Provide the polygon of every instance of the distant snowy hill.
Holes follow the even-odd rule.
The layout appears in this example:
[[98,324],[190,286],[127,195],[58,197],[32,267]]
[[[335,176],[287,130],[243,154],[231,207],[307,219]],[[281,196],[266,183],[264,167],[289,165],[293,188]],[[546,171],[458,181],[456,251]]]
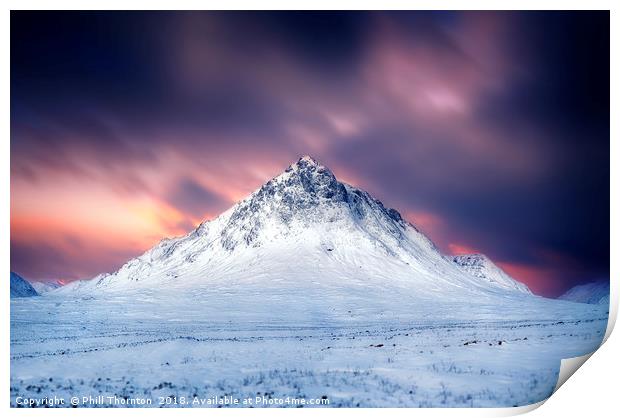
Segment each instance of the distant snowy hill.
[[489,284],[511,290],[531,294],[531,292],[526,285],[517,281],[511,277],[489,259],[489,258],[482,254],[469,254],[465,255],[453,256],[453,262],[466,272],[476,277]]
[[599,281],[576,286],[572,288],[557,299],[575,302],[593,304],[609,304],[610,286],[610,282],[605,280],[603,281]]
[[30,283],[14,272],[10,272],[10,298],[38,296],[38,294],[34,288],[30,284]]
[[212,221],[204,222],[193,231],[182,237],[164,240],[140,256],[129,261],[116,272],[100,275],[92,279],[71,283],[52,292],[56,294],[74,292],[92,294],[136,289],[155,289],[159,292],[217,290],[226,294],[240,292],[260,294],[268,300],[272,295],[288,295],[318,302],[330,306],[346,299],[360,298],[369,303],[392,305],[399,298],[406,297],[430,300],[463,300],[520,296],[530,293],[527,287],[514,281],[484,257],[458,263],[440,253],[433,243],[414,226],[404,220],[396,210],[388,208],[364,191],[338,181],[330,170],[306,156]]
[[63,285],[60,283],[55,281],[49,282],[42,282],[34,281],[30,283],[32,287],[36,290],[38,294],[42,294],[59,288]]

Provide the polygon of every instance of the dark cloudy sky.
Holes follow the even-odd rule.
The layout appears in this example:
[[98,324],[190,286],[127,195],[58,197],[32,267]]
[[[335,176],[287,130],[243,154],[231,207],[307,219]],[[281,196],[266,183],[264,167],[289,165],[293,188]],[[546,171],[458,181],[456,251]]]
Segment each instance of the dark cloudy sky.
[[310,154],[332,169],[340,179],[367,190],[426,232],[446,253],[483,252],[539,294],[555,296],[575,284],[609,277],[609,14],[605,12],[458,12],[340,13],[75,12],[11,12],[11,268],[28,278],[73,280],[112,270],[166,236],[184,234],[200,221],[215,216],[277,174],[300,155]]

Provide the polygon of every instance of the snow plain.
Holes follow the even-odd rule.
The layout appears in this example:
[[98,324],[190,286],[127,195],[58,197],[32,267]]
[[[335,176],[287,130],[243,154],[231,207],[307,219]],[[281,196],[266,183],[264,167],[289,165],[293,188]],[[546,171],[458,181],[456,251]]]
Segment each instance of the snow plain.
[[151,399],[151,406],[159,406],[159,396],[177,401],[163,406],[213,406],[192,402],[219,397],[266,399],[259,404],[241,406],[298,406],[297,401],[318,399],[321,407],[506,407],[532,404],[548,397],[556,385],[561,359],[588,354],[599,347],[606,329],[609,307],[540,298],[499,270],[490,260],[457,263],[442,253],[416,227],[364,191],[338,181],[330,171],[307,156],[223,214],[182,237],[165,240],[112,273],[67,285],[34,298],[11,299],[11,406],[20,406],[19,399],[115,396],[120,399]]
[[[582,355],[597,349],[603,338],[608,317],[606,307],[541,299],[504,301],[502,306],[480,304],[472,314],[471,304],[412,303],[393,294],[399,303],[389,307],[370,303],[361,295],[341,305],[320,292],[303,294],[273,293],[268,300],[263,290],[247,288],[245,292],[197,289],[191,297],[164,298],[147,291],[92,297],[47,296],[11,300],[11,404],[16,407],[16,398],[107,396],[150,398],[156,407],[160,396],[189,400],[226,396],[274,399],[329,399],[329,407],[507,407],[534,403],[550,396],[556,383],[561,359]],[[298,406],[296,404],[266,405],[255,406]],[[238,306],[253,306],[253,310],[242,310]],[[310,300],[316,309],[307,309]]]

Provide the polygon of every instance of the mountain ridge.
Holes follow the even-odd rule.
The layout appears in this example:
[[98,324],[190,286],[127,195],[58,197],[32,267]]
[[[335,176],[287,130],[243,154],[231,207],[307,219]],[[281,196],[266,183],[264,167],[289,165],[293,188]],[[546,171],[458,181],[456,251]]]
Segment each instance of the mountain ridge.
[[11,271],[10,274],[10,297],[13,298],[29,297],[38,296],[37,292],[29,282],[18,274]]
[[573,287],[557,298],[563,300],[580,303],[607,305],[610,303],[610,284],[609,280],[599,280],[601,281],[592,282],[579,285]]
[[466,254],[453,256],[452,261],[465,271],[474,276],[488,281],[492,283],[496,283],[500,286],[513,289],[527,293],[531,293],[530,289],[524,284],[515,280],[511,277],[484,254],[476,253],[472,254]]
[[461,293],[483,295],[506,293],[530,293],[519,286],[502,286],[467,272],[438,250],[434,243],[403,218],[397,210],[388,208],[365,191],[339,181],[329,169],[308,156],[304,156],[245,198],[211,221],[205,221],[185,236],[163,240],[140,256],[130,260],[115,272],[102,274],[88,281],[75,282],[53,292],[88,291],[138,288],[150,282],[177,288],[200,288],[207,283],[217,286],[227,283],[236,285],[290,288],[311,283],[318,287],[346,289],[369,286],[373,289],[398,288],[419,297],[435,298],[439,294]]

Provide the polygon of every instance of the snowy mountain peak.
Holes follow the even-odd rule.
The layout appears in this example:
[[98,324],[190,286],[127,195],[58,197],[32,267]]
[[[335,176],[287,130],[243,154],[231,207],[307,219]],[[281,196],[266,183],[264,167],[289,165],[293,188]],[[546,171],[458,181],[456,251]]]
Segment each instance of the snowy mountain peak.
[[281,184],[288,187],[296,187],[301,186],[306,193],[322,195],[327,198],[337,195],[338,191],[342,191],[342,184],[338,182],[333,173],[326,167],[317,162],[315,159],[309,156],[303,156],[296,162],[290,165],[283,173],[266,183],[262,188],[268,187],[274,184]]
[[223,244],[226,249],[232,250],[240,243],[255,246],[260,245],[260,239],[274,241],[290,234],[311,230],[318,225],[337,225],[354,227],[367,222],[372,223],[372,228],[366,228],[366,232],[379,231],[400,237],[408,225],[396,210],[387,208],[379,201],[373,198],[367,193],[352,186],[339,182],[332,172],[309,156],[304,156],[290,166],[280,175],[270,180],[254,193],[231,209],[231,213],[222,232]]
[[489,259],[486,255],[478,253],[473,254],[457,255],[452,258],[452,261],[463,270],[473,276],[493,284],[497,286],[526,293],[532,293],[526,285],[515,280]]
[[303,155],[305,156],[300,157],[297,162],[291,165],[293,167],[322,167],[322,165],[315,159],[309,155]]
[[317,174],[324,174],[328,177],[333,177],[333,173],[327,168],[321,164],[311,156],[305,155],[300,158],[295,162],[289,165],[289,167],[280,175],[273,180],[280,178],[284,179],[293,176],[304,176],[310,179],[321,180],[322,176],[317,176]]
[[[116,272],[99,275],[91,280],[68,285],[53,292],[88,291],[96,289],[125,289],[129,287],[158,286],[188,289],[241,284],[279,292],[318,292],[322,289],[334,293],[337,299],[363,288],[369,288],[369,298],[375,291],[407,292],[418,297],[428,298],[456,296],[500,294],[506,291],[525,291],[504,274],[503,279],[481,280],[441,254],[432,242],[412,225],[405,221],[395,209],[386,208],[381,202],[362,190],[338,181],[333,172],[309,156],[302,156],[279,175],[268,181],[250,195],[213,220],[204,222],[186,236],[164,240],[140,256],[129,261]],[[493,270],[494,277],[501,275]]]

